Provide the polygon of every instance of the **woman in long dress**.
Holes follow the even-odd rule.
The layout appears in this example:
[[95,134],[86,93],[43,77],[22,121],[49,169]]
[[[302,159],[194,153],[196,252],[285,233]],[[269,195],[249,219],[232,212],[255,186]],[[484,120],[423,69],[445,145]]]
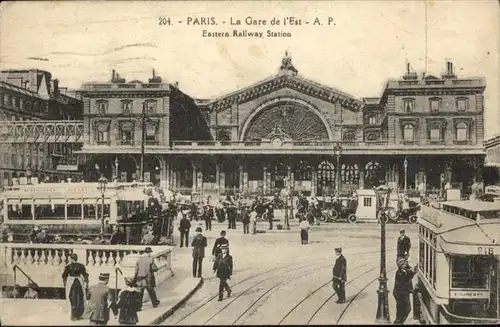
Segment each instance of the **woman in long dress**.
[[112,309],[115,316],[118,315],[118,320],[121,325],[136,325],[138,322],[138,316],[139,304],[141,300],[141,294],[134,279],[130,277],[124,277],[126,287],[120,291],[117,302],[112,305]]
[[71,320],[77,320],[81,319],[85,309],[86,291],[88,283],[88,275],[84,265],[77,262],[78,256],[73,253],[70,257],[70,263],[65,268],[62,276],[64,284],[66,297],[71,306]]

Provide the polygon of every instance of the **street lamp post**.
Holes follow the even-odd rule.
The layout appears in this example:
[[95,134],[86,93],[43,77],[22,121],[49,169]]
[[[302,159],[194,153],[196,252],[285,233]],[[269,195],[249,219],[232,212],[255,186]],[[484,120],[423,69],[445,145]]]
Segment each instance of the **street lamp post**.
[[407,158],[405,156],[404,163],[404,192],[406,196],[407,190],[407,184],[408,162]]
[[104,215],[105,195],[106,188],[108,180],[101,173],[101,176],[98,181],[98,187],[101,193],[102,204],[101,209],[101,230],[100,235],[101,233],[101,239],[104,235],[105,222]]
[[[378,302],[376,318],[376,323],[390,323],[390,318],[388,302],[388,293],[386,269],[386,244],[385,240],[387,215],[386,211],[388,204],[390,194],[390,190],[383,186],[379,186],[376,190],[378,201],[381,207],[377,211],[380,220],[381,228],[381,254],[379,283],[379,287],[377,291],[378,295]],[[385,195],[385,202],[384,200]]]
[[336,184],[335,186],[336,190],[336,194],[338,195],[340,191],[340,158],[342,151],[342,147],[340,143],[336,143],[335,147],[333,149],[334,153],[336,157],[336,175],[335,180],[336,178]]
[[141,116],[141,145],[140,166],[140,181],[144,183],[144,166],[145,146],[145,123],[147,118],[146,115],[146,108],[147,104],[144,102],[143,104]]

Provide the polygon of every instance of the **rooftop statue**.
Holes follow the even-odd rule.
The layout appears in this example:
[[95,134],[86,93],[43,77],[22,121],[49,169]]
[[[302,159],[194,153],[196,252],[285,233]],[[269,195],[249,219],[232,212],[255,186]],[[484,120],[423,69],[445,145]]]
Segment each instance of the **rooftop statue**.
[[298,70],[294,67],[292,63],[292,59],[289,52],[285,50],[285,54],[282,60],[282,62],[280,68],[280,73],[286,73],[290,74],[295,75],[298,73]]

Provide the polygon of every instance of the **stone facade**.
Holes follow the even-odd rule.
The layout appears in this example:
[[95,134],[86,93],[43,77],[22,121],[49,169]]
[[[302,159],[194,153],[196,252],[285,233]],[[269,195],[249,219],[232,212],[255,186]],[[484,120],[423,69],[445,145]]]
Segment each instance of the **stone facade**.
[[[66,88],[59,88],[58,80],[53,80],[50,72],[34,69],[29,70],[7,70],[1,72],[0,91],[0,121],[20,122],[25,121],[39,121],[78,120],[82,119],[82,103],[69,93]],[[74,153],[82,145],[57,143],[49,144],[40,142],[10,143],[6,142],[0,144],[2,158],[0,163],[1,179],[1,185],[6,186],[17,182],[19,178],[32,176],[40,178],[51,177],[63,177],[64,173],[56,170],[58,165],[76,165],[77,163]]]
[[[86,111],[85,117],[89,133],[83,152],[90,158],[97,156],[106,161],[109,175],[116,166],[124,168],[123,159],[131,156],[136,163],[141,156],[135,133],[131,144],[121,144],[116,135],[108,143],[101,145],[95,143],[95,129],[91,125],[94,121],[107,120],[112,134],[120,120],[130,120],[117,110],[125,97],[136,95],[133,102],[136,122],[141,102],[151,98],[164,105],[159,120],[169,120],[169,130],[156,145],[146,144],[144,162],[156,162],[158,182],[182,192],[199,192],[208,194],[243,193],[274,193],[290,182],[294,189],[317,194],[327,194],[336,191],[349,192],[358,188],[373,187],[384,181],[394,188],[424,192],[441,190],[448,182],[467,190],[475,179],[481,178],[479,172],[485,155],[483,143],[483,92],[486,84],[482,78],[459,78],[454,74],[452,63],[448,62],[445,73],[439,78],[432,76],[418,76],[408,68],[406,74],[400,79],[388,81],[380,97],[358,99],[344,92],[315,82],[298,75],[290,57],[286,56],[277,75],[213,100],[194,100],[170,85],[153,87],[148,84],[131,83],[93,84],[82,90]],[[113,98],[113,113],[97,114],[98,102],[106,98]],[[131,171],[138,171],[135,162]],[[139,178],[137,174],[125,178]],[[333,151],[336,144],[340,151]]]

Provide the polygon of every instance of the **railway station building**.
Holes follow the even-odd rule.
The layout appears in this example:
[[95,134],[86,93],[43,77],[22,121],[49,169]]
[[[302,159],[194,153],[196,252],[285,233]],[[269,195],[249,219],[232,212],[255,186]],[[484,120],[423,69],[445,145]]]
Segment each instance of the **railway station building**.
[[[401,78],[388,80],[378,97],[357,98],[343,91],[318,83],[299,74],[289,55],[285,53],[277,73],[264,80],[217,98],[198,99],[182,92],[177,84],[166,83],[154,73],[148,82],[135,81],[127,82],[114,71],[108,83],[85,83],[78,93],[83,102],[84,131],[80,162],[89,180],[96,180],[101,172],[110,179],[126,181],[139,180],[143,170],[145,179],[183,193],[200,193],[208,195],[243,194],[257,194],[272,195],[289,183],[295,191],[318,195],[329,195],[335,192],[348,193],[360,188],[370,188],[383,182],[394,188],[420,194],[439,191],[448,183],[467,192],[473,182],[481,179],[481,171],[485,156],[483,119],[485,82],[483,78],[464,78],[455,74],[452,62],[446,62],[445,71],[439,76],[417,74],[408,67]],[[144,156],[140,155],[144,141]]]

